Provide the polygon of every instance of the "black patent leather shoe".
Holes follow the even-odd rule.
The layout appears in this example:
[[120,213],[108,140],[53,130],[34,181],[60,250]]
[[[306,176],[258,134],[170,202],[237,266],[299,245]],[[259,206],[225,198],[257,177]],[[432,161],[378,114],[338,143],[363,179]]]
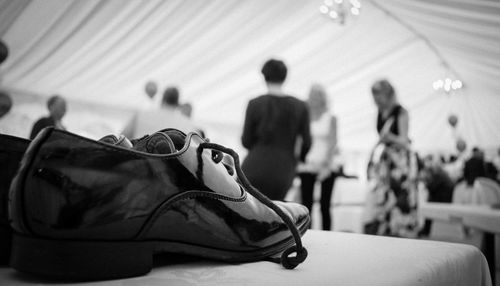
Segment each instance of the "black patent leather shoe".
[[[205,141],[195,133],[186,135],[180,131],[169,129],[135,141],[133,149],[90,140],[64,131],[48,129],[40,133],[29,147],[10,192],[10,216],[14,231],[12,249],[11,266],[19,271],[58,278],[91,280],[129,277],[145,274],[151,270],[153,253],[178,253],[231,262],[240,262],[264,260],[277,260],[287,268],[293,268],[305,260],[307,253],[301,242],[301,236],[308,228],[310,219],[306,208],[295,203],[272,202],[249,185],[239,166],[239,160],[234,151]],[[223,164],[225,153],[233,157],[235,175],[231,176],[231,164]]]
[[8,221],[8,194],[11,182],[18,169],[21,160],[30,142],[29,140],[8,135],[0,134],[0,265],[5,265],[8,263],[10,255],[10,250],[12,231]]
[[[9,224],[8,217],[8,196],[11,183],[19,167],[21,160],[31,141],[26,139],[4,134],[0,134],[0,219],[0,265],[8,265],[10,258],[12,234],[12,230]],[[119,146],[132,148],[132,144],[128,139],[123,136],[108,135],[99,140],[100,141]]]

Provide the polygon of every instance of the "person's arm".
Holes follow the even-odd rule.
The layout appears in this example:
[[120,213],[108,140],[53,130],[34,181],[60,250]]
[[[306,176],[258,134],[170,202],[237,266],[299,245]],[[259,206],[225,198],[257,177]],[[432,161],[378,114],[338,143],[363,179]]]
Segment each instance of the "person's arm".
[[300,155],[299,160],[303,162],[305,162],[306,156],[310,149],[312,144],[312,140],[310,132],[310,120],[309,111],[306,105],[304,103],[304,108],[303,115],[301,121],[300,136],[302,140]]
[[335,116],[330,116],[330,124],[328,138],[328,148],[326,152],[325,157],[320,170],[317,177],[318,181],[322,181],[330,176],[332,171],[331,167],[334,154],[336,149],[337,143],[337,121]]
[[329,167],[331,164],[337,145],[337,120],[335,116],[331,116],[330,123],[330,125],[328,137],[328,148],[325,160],[325,166]]
[[256,127],[257,123],[254,119],[255,116],[254,111],[252,107],[253,106],[252,101],[250,101],[247,106],[244,124],[242,138],[241,136],[242,143],[245,148],[249,150],[253,147],[256,141]]
[[399,135],[396,135],[389,132],[384,132],[386,133],[381,134],[381,141],[384,142],[389,143],[393,143],[400,146],[405,147],[408,145],[409,141],[409,135],[408,137],[409,129],[409,116],[407,111],[403,109],[399,115],[397,120]]

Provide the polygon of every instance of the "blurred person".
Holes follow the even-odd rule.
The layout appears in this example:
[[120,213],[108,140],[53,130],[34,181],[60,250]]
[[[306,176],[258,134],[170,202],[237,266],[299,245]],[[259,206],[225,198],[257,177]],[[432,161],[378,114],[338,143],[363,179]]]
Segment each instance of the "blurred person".
[[[424,184],[427,190],[428,194],[427,202],[451,203],[452,201],[455,184],[446,171],[438,164],[434,164],[429,166],[425,166],[420,172],[420,179]],[[422,236],[428,236],[430,232],[432,224],[432,220],[426,219],[422,228],[417,235]]]
[[455,184],[459,182],[461,180],[463,180],[463,172],[465,161],[463,152],[462,152],[455,155],[451,155],[450,158],[449,162],[443,165],[443,168],[447,173]]
[[330,210],[332,194],[335,180],[337,176],[333,162],[337,144],[337,120],[329,111],[326,91],[322,86],[317,84],[312,86],[309,95],[308,103],[309,107],[311,124],[310,129],[312,137],[312,145],[304,163],[298,166],[299,175],[301,182],[301,186],[302,204],[308,208],[310,213],[312,213],[313,199],[313,195],[316,182],[321,182],[321,196],[320,203],[322,218],[322,226],[323,230],[331,230],[332,226],[331,214]]
[[58,95],[54,95],[48,99],[47,103],[47,107],[49,112],[49,116],[41,118],[37,121],[35,123],[30,134],[30,139],[34,139],[39,132],[44,128],[53,126],[57,129],[66,130],[62,123],[62,120],[66,113],[67,109],[67,105],[66,100],[62,97]]
[[444,154],[440,154],[439,157],[439,161],[437,163],[441,165],[442,165],[448,162],[448,160]]
[[484,158],[484,153],[478,146],[473,147],[469,158],[465,160],[463,167],[463,176],[456,186],[454,192],[452,201],[456,204],[464,204],[483,205],[489,203],[487,197],[485,196],[483,188],[480,183],[475,179],[487,177],[487,165]]
[[280,60],[270,59],[263,66],[261,71],[267,86],[268,93],[251,100],[248,104],[246,112],[242,137],[242,145],[249,151],[242,165],[243,171],[253,185],[272,200],[284,200],[296,174],[296,168],[298,161],[304,161],[311,145],[310,127],[308,106],[302,101],[283,92],[282,87],[287,75],[287,66]]
[[12,99],[9,94],[3,91],[0,91],[0,134],[11,134],[13,130],[10,130],[12,124],[4,123],[6,122],[1,119],[4,118],[9,113],[12,108]]
[[484,170],[485,172],[483,177],[495,181],[497,180],[498,173],[498,169],[496,167],[494,162],[493,161],[494,158],[491,160],[486,159],[486,157],[484,151],[485,150],[481,150],[482,155],[484,162]]
[[[9,54],[9,50],[6,44],[0,38],[0,64],[1,64],[7,59]],[[3,75],[1,69],[0,72],[0,84],[2,83]]]
[[498,147],[497,152],[494,157],[492,161],[493,164],[497,170],[500,170],[500,147],[499,149]]
[[[9,113],[12,108],[12,104],[13,105],[11,96],[6,92],[4,91],[0,91],[0,119],[1,119]],[[0,64],[1,64],[7,59],[8,55],[9,54],[7,45],[1,40],[0,41]],[[4,133],[8,133],[6,126],[0,125],[0,134]],[[2,82],[2,74],[0,70],[0,85]]]
[[[11,109],[12,107],[12,100],[10,96],[7,92],[1,91],[0,92],[0,118],[4,117]],[[7,59],[8,55],[8,49],[5,43],[1,40],[0,41],[0,64],[1,64]],[[2,76],[0,72],[0,84],[2,80]]]
[[472,155],[465,163],[463,173],[464,178],[468,186],[471,187],[473,186],[476,178],[481,177],[486,177],[486,166],[484,158],[484,154],[482,150],[475,146],[472,150]]
[[496,168],[497,172],[496,181],[500,182],[500,148],[496,150],[498,151],[497,152],[492,161],[493,166]]
[[410,141],[408,136],[409,126],[409,115],[406,109],[398,103],[395,90],[388,80],[383,79],[375,82],[372,86],[371,90],[374,102],[378,110],[376,128],[379,135],[379,140],[372,156],[373,164],[371,164],[374,180],[372,191],[373,195],[367,198],[375,200],[367,205],[375,209],[366,212],[370,215],[365,218],[365,233],[382,235],[405,236],[416,235],[415,228],[417,222],[416,211],[416,184],[417,170],[415,155],[410,149]]
[[0,119],[3,117],[11,110],[12,106],[12,100],[9,94],[3,91],[0,91]]
[[129,138],[138,138],[148,134],[152,134],[160,130],[167,128],[176,128],[186,133],[199,131],[198,129],[192,121],[181,112],[179,102],[180,94],[177,87],[172,86],[166,88],[163,94],[161,105],[161,108],[157,110],[150,110],[137,112],[127,124],[122,133]]
[[397,147],[405,149],[408,149],[410,142],[408,135],[409,129],[409,116],[407,110],[398,103],[395,91],[392,85],[386,80],[381,80],[376,82],[372,87],[372,92],[373,98],[378,110],[376,129],[379,135],[379,142],[390,147]]
[[485,164],[485,177],[494,181],[497,181],[498,176],[499,172],[497,168],[495,167],[494,163],[490,161],[486,161]]
[[3,40],[0,40],[0,64],[1,64],[8,58],[9,52],[7,45],[5,44]]

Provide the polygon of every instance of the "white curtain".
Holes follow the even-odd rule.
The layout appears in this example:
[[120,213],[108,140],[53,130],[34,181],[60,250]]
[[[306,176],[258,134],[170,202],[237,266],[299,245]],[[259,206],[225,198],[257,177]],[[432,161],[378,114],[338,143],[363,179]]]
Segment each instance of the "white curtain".
[[[249,99],[265,91],[259,71],[264,61],[271,57],[283,58],[289,67],[286,90],[305,100],[310,84],[318,81],[327,87],[332,111],[339,117],[339,138],[342,149],[369,149],[375,142],[375,112],[370,93],[370,86],[377,78],[387,78],[395,85],[401,103],[409,109],[411,118],[410,132],[416,149],[453,149],[453,135],[447,123],[448,114],[454,113],[459,117],[458,131],[469,144],[492,147],[500,144],[500,20],[500,2],[481,0],[406,0],[362,1],[363,6],[360,17],[348,20],[346,26],[339,26],[320,14],[318,9],[323,1],[283,0],[218,0],[206,1],[184,0],[126,0],[47,0],[17,1],[1,0],[0,5],[0,35],[10,48],[10,57],[1,67],[4,88],[16,94],[32,94],[43,96],[59,93],[73,101],[100,105],[101,109],[83,110],[85,105],[70,106],[67,122],[69,130],[82,131],[82,113],[93,120],[111,120],[102,133],[120,129],[126,119],[125,112],[105,113],[118,107],[135,109],[147,106],[148,102],[142,88],[147,80],[156,80],[162,88],[168,85],[179,85],[183,100],[193,103],[195,119],[229,145],[238,145],[245,108]],[[432,90],[432,81],[448,76],[447,70],[422,38],[386,13],[391,13],[429,40],[466,84],[464,89],[450,96]],[[25,122],[44,112],[42,105],[28,107],[29,113],[23,117]],[[15,112],[26,112],[27,100],[21,106]]]

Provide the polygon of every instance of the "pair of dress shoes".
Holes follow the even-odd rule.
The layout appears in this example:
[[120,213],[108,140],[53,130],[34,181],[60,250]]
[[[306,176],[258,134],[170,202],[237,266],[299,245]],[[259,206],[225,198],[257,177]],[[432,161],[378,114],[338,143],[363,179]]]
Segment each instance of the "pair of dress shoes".
[[[125,137],[106,136],[97,142],[65,131],[47,128],[36,137],[33,142],[0,134],[0,158],[8,167],[2,169],[0,191],[2,234],[6,241],[1,242],[6,251],[11,246],[10,263],[12,267],[22,272],[66,279],[91,280],[130,277],[144,274],[152,270],[152,256],[157,253],[178,253],[231,262],[246,262],[264,260],[279,262],[286,268],[292,269],[305,260],[307,253],[301,242],[301,237],[309,227],[310,219],[306,208],[298,204],[271,201],[251,186],[241,170],[237,154],[232,150],[205,140],[195,133],[186,134],[176,129],[166,129],[149,136],[130,141]],[[8,197],[8,216],[6,212],[7,189],[13,176]],[[7,216],[10,226],[6,225]]]

